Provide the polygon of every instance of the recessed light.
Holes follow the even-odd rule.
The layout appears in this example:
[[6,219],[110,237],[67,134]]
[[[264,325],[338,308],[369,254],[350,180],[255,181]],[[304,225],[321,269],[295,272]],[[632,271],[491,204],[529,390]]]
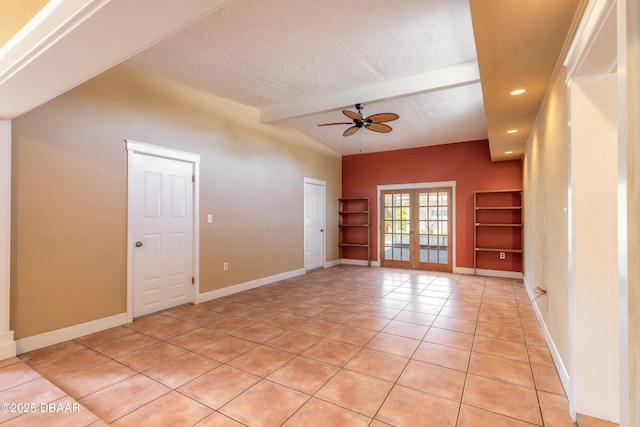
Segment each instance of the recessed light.
[[508,155],[509,154],[513,154],[513,151],[507,151],[504,153]]
[[518,89],[511,91],[511,93],[510,94],[515,96],[516,95],[520,95],[526,92],[526,90],[524,89]]
[[509,134],[513,134],[518,132],[518,130],[516,129],[510,129],[512,130],[508,130],[507,133]]

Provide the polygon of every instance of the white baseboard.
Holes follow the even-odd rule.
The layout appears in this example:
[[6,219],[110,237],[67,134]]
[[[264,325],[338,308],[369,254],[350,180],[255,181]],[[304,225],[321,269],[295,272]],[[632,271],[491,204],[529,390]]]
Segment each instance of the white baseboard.
[[199,294],[196,298],[196,303],[200,303],[219,298],[247,290],[255,288],[290,278],[305,274],[305,269],[298,269],[270,276],[238,284],[207,292]]
[[324,267],[325,268],[329,268],[343,264],[341,259],[337,259],[339,260],[334,260],[325,262]]
[[570,388],[569,374],[561,358],[550,332],[547,327],[541,312],[534,300],[535,296],[525,277],[524,279],[524,285],[533,309],[536,315],[539,324],[541,328],[552,357],[554,361],[556,369],[565,391],[568,397],[570,395],[568,392]]
[[[475,272],[473,268],[459,267],[453,267],[452,272],[458,274],[474,275],[474,273],[482,276],[506,278],[517,279],[522,279],[523,277],[522,272],[516,272],[496,270],[478,269]],[[365,266],[369,265],[366,260],[347,259],[343,258],[340,263],[346,265]],[[371,261],[371,267],[380,267],[380,261]]]
[[16,340],[17,354],[20,354],[60,343],[115,327],[120,326],[127,323],[127,312],[91,321],[25,338]]
[[[0,336],[0,360],[20,354],[49,346],[122,325],[128,323],[127,312],[115,315],[21,339],[13,341],[13,331]],[[294,277],[305,274],[304,268],[270,276],[208,292],[200,294],[196,297],[196,303],[204,302]],[[568,389],[568,376],[547,328],[537,307],[534,303],[533,306],[546,338],[557,366],[561,366],[563,372],[559,372],[564,386]],[[327,262],[324,267],[331,267],[341,264],[363,266],[368,266],[367,260],[342,259]],[[380,267],[379,261],[372,261],[370,265]],[[484,270],[485,272],[508,273],[491,270]],[[532,296],[528,287],[526,287],[531,300]],[[463,272],[461,268],[457,268],[456,272]],[[485,274],[501,277],[494,274]]]
[[[496,270],[480,269],[476,269],[475,274],[479,276],[497,277],[502,278],[518,279],[522,279],[523,277],[522,273],[520,272],[506,271]],[[472,272],[469,274],[474,274],[472,268]]]
[[[0,360],[6,358],[10,357],[49,346],[78,338],[87,335],[129,323],[127,313],[120,314],[52,331],[18,340],[13,343],[13,332],[10,333],[11,342],[4,336],[0,336]],[[271,276],[236,285],[201,294],[196,298],[198,302],[202,302],[272,283],[278,281],[304,274],[304,269],[300,269]],[[3,341],[7,341],[6,345]]]
[[16,356],[16,343],[14,340],[14,331],[9,331],[0,335],[0,360],[11,358]]
[[461,267],[455,267],[455,265],[452,269],[452,272],[456,274],[474,275],[474,270],[473,268]]
[[344,257],[341,261],[341,263],[345,265],[364,266],[368,266],[369,264],[367,260],[346,259]]

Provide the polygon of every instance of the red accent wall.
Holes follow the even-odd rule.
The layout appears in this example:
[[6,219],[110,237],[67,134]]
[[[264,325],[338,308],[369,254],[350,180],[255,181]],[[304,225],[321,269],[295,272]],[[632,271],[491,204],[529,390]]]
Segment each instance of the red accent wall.
[[[400,184],[445,181],[456,181],[456,267],[473,268],[473,192],[480,190],[515,189],[522,188],[522,165],[521,160],[497,162],[490,161],[489,145],[487,140],[482,140],[411,149],[343,156],[342,163],[342,197],[369,197],[371,201],[371,212],[372,224],[376,219],[378,210],[377,185]],[[506,261],[494,262],[490,266],[483,264],[483,268],[510,271],[521,271],[521,257],[508,256]],[[379,235],[377,227],[372,227],[372,260],[378,260]],[[349,252],[346,247],[342,257],[354,259],[366,259],[366,252],[355,249]]]

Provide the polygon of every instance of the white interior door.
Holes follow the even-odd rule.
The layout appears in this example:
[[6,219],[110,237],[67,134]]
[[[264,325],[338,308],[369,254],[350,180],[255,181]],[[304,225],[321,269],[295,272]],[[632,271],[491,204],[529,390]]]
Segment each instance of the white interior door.
[[324,242],[326,185],[323,181],[305,179],[304,186],[304,203],[305,251],[304,255],[305,263],[305,270],[308,270],[324,266]]
[[192,252],[193,248],[193,163],[139,154],[135,154],[133,175],[133,210],[134,214],[132,227],[134,240],[133,257],[133,316],[137,317],[194,301],[192,284],[193,270]]

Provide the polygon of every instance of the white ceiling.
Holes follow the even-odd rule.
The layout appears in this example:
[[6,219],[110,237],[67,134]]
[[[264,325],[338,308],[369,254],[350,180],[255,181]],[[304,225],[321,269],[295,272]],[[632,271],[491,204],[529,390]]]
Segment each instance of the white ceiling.
[[[182,83],[257,108],[263,123],[285,123],[342,154],[355,154],[484,139],[488,137],[492,160],[519,159],[568,34],[572,32],[588,0],[375,0],[357,2],[340,0],[180,0],[50,0],[36,16],[0,49],[0,119],[13,119],[120,63]],[[365,103],[364,115],[393,111],[401,118],[388,124],[395,130],[383,135],[363,129],[348,138],[341,135],[348,125],[318,127],[320,123],[348,121],[339,110],[352,109],[355,103]],[[530,89],[516,100],[508,94],[517,84]],[[515,138],[504,131],[516,125],[522,130]]]
[[[165,77],[262,110],[263,117],[271,115],[342,154],[351,154],[483,139],[488,138],[468,0],[369,0],[365,2],[278,0],[263,1],[236,0],[228,2],[208,16],[165,39],[126,61],[125,65]],[[356,102],[365,102],[364,115],[393,111],[401,118],[388,124],[395,130],[387,135],[362,129],[353,136],[343,138],[342,133],[348,126],[317,127],[321,123],[345,121],[340,109],[353,109]],[[465,72],[455,73],[455,66],[466,65]]]

